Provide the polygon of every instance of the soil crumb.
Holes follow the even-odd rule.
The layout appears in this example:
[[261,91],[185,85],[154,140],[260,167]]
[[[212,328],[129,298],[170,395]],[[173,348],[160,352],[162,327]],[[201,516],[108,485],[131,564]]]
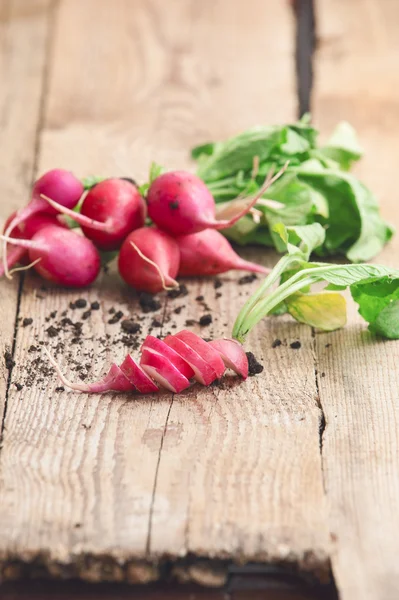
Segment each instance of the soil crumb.
[[144,313],[155,312],[161,308],[161,304],[159,300],[155,297],[150,294],[145,292],[141,292],[139,296],[139,301],[141,308]]
[[253,376],[259,374],[264,370],[264,366],[258,361],[252,352],[247,352],[246,354],[248,359],[249,373],[248,371],[249,376]]

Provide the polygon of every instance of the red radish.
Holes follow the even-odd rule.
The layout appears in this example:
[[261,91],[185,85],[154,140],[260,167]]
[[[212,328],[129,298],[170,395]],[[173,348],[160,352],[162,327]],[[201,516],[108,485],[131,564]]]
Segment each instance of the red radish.
[[[48,225],[58,225],[59,227],[68,228],[65,224],[58,220],[56,216],[43,213],[34,214],[25,221],[22,222],[13,229],[10,237],[22,239],[31,239],[34,234]],[[16,246],[7,252],[7,257],[6,257],[8,269],[10,269],[19,262],[27,265],[29,261],[25,259],[28,255],[28,249]],[[15,217],[17,213],[15,211],[6,222],[4,229],[5,232],[9,225]],[[5,271],[3,263],[0,266],[0,278],[4,275]]]
[[145,370],[147,374],[161,386],[175,393],[178,393],[189,387],[190,383],[188,379],[175,367],[169,359],[144,347],[140,362],[141,367]]
[[271,184],[280,176],[281,172],[274,177],[268,176],[264,184],[257,193],[243,208],[240,203],[235,213],[228,219],[221,220],[216,218],[216,207],[214,199],[204,182],[195,175],[185,171],[174,171],[159,175],[150,185],[147,196],[148,213],[153,222],[161,229],[173,235],[182,235],[194,233],[210,228],[215,229],[222,229],[230,227],[250,210]]
[[0,237],[9,243],[28,249],[30,262],[40,261],[33,268],[45,279],[60,285],[74,287],[85,287],[94,281],[100,270],[100,257],[97,250],[91,241],[69,229],[64,229],[56,225],[49,225],[34,234],[31,240],[9,238],[4,236]]
[[226,367],[232,369],[235,373],[239,375],[245,380],[248,376],[248,359],[244,350],[240,343],[232,339],[223,338],[215,340],[209,342],[209,345],[215,349],[220,355]]
[[184,276],[214,275],[226,272],[230,270],[243,270],[261,273],[269,273],[270,269],[243,259],[237,255],[226,238],[216,230],[209,229],[193,234],[180,236],[176,240],[180,249],[180,260],[179,275]]
[[118,261],[119,273],[127,284],[139,290],[154,294],[158,292],[178,285],[174,278],[178,273],[180,258],[179,248],[175,240],[167,234],[159,229],[146,227],[135,230],[125,240],[120,251]]
[[[159,390],[158,385],[176,393],[186,389],[189,385],[189,379],[192,373],[195,379],[207,386],[224,373],[225,365],[246,378],[248,374],[248,359],[242,347],[235,340],[225,339],[216,340],[210,343],[206,342],[193,333],[185,330],[177,334],[167,336],[163,342],[159,340],[160,344],[155,344],[156,337],[148,336],[143,343],[140,365],[129,354],[125,359],[120,368],[114,363],[107,375],[97,382],[92,384],[73,384],[62,374],[58,364],[44,348],[64,385],[76,390],[87,392],[103,392],[111,390],[120,391],[137,391],[141,393],[151,393]],[[187,374],[187,362],[192,368],[191,372]],[[181,356],[181,361],[176,360],[176,353]],[[188,378],[182,371],[179,366],[183,366]]]
[[148,349],[165,357],[188,379],[192,378],[194,375],[194,371],[184,359],[176,352],[162,340],[151,335],[148,335],[145,340],[142,346],[142,350]]
[[140,365],[138,365],[131,355],[128,355],[123,362],[120,367],[122,372],[132,385],[136,388],[138,392],[142,393],[146,393],[157,392],[158,388],[157,386],[146,373]]
[[197,335],[187,330],[183,330],[175,335],[175,337],[181,340],[201,356],[203,360],[210,364],[215,373],[217,378],[219,378],[225,373],[225,365],[218,352],[213,348],[210,345]]
[[190,366],[193,370],[195,380],[206,386],[213,382],[217,377],[215,370],[195,351],[187,344],[175,336],[170,335],[165,338],[165,343],[175,350]]
[[61,213],[66,214],[76,221],[82,228],[85,235],[94,242],[97,247],[105,251],[118,250],[129,233],[144,226],[146,215],[146,206],[143,198],[140,194],[136,185],[131,182],[121,178],[111,178],[98,183],[88,192],[82,204],[80,214],[58,204],[51,197],[47,200],[53,208]]
[[[9,224],[5,232],[5,237],[9,237],[11,233],[19,224],[38,213],[56,214],[56,211],[40,196],[44,194],[60,204],[69,208],[74,208],[78,202],[83,192],[83,185],[71,172],[61,169],[54,169],[46,173],[36,181],[33,187],[32,196],[28,205],[18,211],[15,216]],[[6,241],[3,240],[3,261],[5,274],[9,277],[6,254]]]

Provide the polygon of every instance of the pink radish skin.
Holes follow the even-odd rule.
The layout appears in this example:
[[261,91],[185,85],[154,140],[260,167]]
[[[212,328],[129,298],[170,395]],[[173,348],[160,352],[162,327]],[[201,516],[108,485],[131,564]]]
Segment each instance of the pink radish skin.
[[136,186],[131,182],[118,178],[113,178],[102,181],[94,186],[85,197],[79,214],[48,199],[48,203],[61,213],[66,214],[77,222],[82,228],[83,233],[100,249],[106,251],[118,250],[129,233],[144,226],[146,215],[146,205]]
[[119,273],[126,283],[138,290],[154,294],[166,289],[178,286],[175,280],[179,268],[180,256],[179,248],[175,240],[167,234],[159,229],[146,227],[135,230],[125,240],[120,251],[118,261]]
[[146,372],[153,379],[161,386],[175,393],[178,393],[189,387],[190,382],[166,357],[145,348],[144,347],[140,361],[140,365]]
[[204,182],[196,176],[185,171],[175,171],[159,175],[150,186],[147,196],[148,213],[153,222],[161,229],[175,236],[195,233],[209,228],[216,229],[222,229],[230,227],[248,212],[271,184],[272,178],[268,178],[263,186],[251,200],[243,207],[237,207],[236,213],[229,219],[217,219],[215,200]]
[[221,358],[219,353],[200,337],[193,333],[187,330],[183,330],[175,335],[175,337],[185,343],[201,357],[204,361],[210,365],[216,374],[217,378],[221,378],[225,371],[225,366],[223,361]]
[[184,359],[174,350],[163,341],[151,335],[148,335],[145,340],[142,346],[142,351],[147,349],[157,353],[167,358],[180,372],[183,375],[188,379],[191,379],[194,375],[194,371]]
[[180,259],[179,276],[212,276],[226,272],[230,270],[241,270],[266,274],[271,271],[261,265],[244,260],[237,255],[226,238],[220,232],[210,229],[189,235],[180,236],[176,240],[179,246],[180,252]]
[[229,339],[218,339],[209,342],[209,345],[219,353],[226,367],[229,368],[244,379],[248,378],[248,359],[243,348],[240,343],[235,340]]
[[98,276],[100,269],[100,257],[96,248],[90,240],[68,229],[64,229],[56,225],[48,225],[33,235],[32,240],[6,238],[1,236],[3,240],[28,250],[30,263],[40,259],[34,267],[37,272],[45,279],[62,286],[81,288],[90,285]]
[[143,394],[155,392],[159,391],[157,386],[146,373],[140,365],[138,365],[131,355],[128,355],[123,362],[120,367],[124,375],[132,385],[136,388],[138,392]]
[[176,351],[190,366],[193,370],[195,380],[206,386],[210,385],[217,377],[215,370],[195,351],[186,343],[174,336],[167,336],[164,341],[168,345]]
[[[58,220],[56,216],[39,213],[33,215],[25,221],[22,222],[13,229],[10,237],[17,238],[31,239],[35,233],[44,227],[51,224],[66,228],[65,224]],[[24,248],[15,246],[7,252],[6,260],[8,269],[10,269],[19,262],[28,265],[29,261],[25,259],[28,257],[28,251]],[[9,225],[15,217],[17,213],[15,211],[8,219],[5,224],[4,231],[7,231]],[[4,264],[0,264],[0,279],[5,273],[5,268]]]
[[[18,211],[13,219],[9,224],[4,236],[9,237],[14,228],[27,219],[38,213],[56,214],[56,211],[40,196],[44,194],[67,208],[74,208],[78,202],[84,190],[82,183],[70,172],[62,169],[54,169],[46,173],[36,181],[33,187],[32,197],[28,205]],[[6,257],[7,253],[5,240],[3,242],[3,261],[5,273],[8,278],[9,275]]]

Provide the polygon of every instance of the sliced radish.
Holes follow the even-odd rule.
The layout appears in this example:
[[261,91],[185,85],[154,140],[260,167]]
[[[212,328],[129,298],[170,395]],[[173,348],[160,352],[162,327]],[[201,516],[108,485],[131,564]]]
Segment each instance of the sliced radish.
[[214,340],[207,343],[211,346],[219,353],[226,367],[232,369],[236,374],[241,375],[245,380],[248,376],[248,358],[241,344],[235,340],[231,339],[223,338],[221,339]]
[[129,353],[121,365],[120,368],[123,373],[132,385],[136,388],[138,392],[142,393],[146,393],[157,392],[158,388],[157,386],[142,368],[139,364],[138,365]]
[[145,339],[142,346],[142,350],[147,349],[153,350],[159,354],[166,357],[180,372],[183,375],[188,379],[191,379],[194,375],[194,371],[190,366],[173,348],[168,345],[163,341],[149,334]]
[[203,385],[207,386],[214,381],[217,377],[216,373],[212,367],[203,360],[200,355],[189,346],[177,337],[170,335],[165,338],[165,343],[172,348],[186,360],[194,372],[194,378]]
[[168,358],[150,350],[144,348],[141,356],[140,365],[148,375],[154,379],[159,385],[173,392],[178,393],[189,387],[190,383],[188,379],[170,362]]
[[200,355],[202,359],[212,367],[216,374],[217,378],[219,378],[225,373],[225,365],[219,353],[201,338],[192,332],[187,330],[183,330],[174,336],[182,341]]

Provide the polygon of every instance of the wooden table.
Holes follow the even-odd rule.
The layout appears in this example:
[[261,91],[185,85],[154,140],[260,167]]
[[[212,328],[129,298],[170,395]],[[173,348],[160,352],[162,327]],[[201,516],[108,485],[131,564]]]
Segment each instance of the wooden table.
[[[145,582],[170,577],[203,585],[223,585],[232,566],[249,562],[298,573],[310,581],[328,582],[332,573],[343,600],[393,600],[399,597],[398,535],[399,529],[399,347],[397,343],[373,340],[351,304],[349,325],[340,332],[313,335],[310,329],[285,318],[265,320],[248,340],[266,367],[262,375],[238,386],[133,400],[123,395],[85,396],[54,390],[59,384],[53,375],[18,391],[15,386],[36,357],[28,349],[42,339],[54,347],[61,340],[77,360],[92,352],[92,377],[101,372],[113,357],[120,360],[126,351],[119,343],[96,355],[97,337],[120,335],[120,325],[108,324],[111,306],[131,316],[138,312],[137,300],[111,272],[82,294],[50,288],[31,275],[0,284],[1,353],[10,350],[16,365],[10,374],[1,363],[0,410],[3,415],[0,460],[0,567],[3,580],[34,574],[80,578],[91,581]],[[2,218],[27,201],[32,180],[46,169],[60,165],[79,174],[131,175],[144,181],[152,159],[170,167],[191,168],[187,150],[196,143],[225,137],[257,123],[276,123],[295,119],[297,107],[294,61],[295,23],[291,6],[279,0],[0,0],[0,214]],[[315,122],[326,135],[341,118],[356,126],[367,155],[356,171],[380,197],[385,217],[399,225],[397,192],[399,103],[399,7],[396,0],[318,0],[313,111]],[[229,332],[239,307],[255,285],[238,288],[236,275],[223,276],[222,296],[217,299],[212,282],[189,281],[189,297],[171,301],[163,297],[160,311],[143,317],[143,333],[149,328],[155,315],[163,320],[163,332],[197,315],[196,295],[204,295],[216,318],[206,334],[218,336]],[[99,299],[102,308],[84,322],[84,343],[72,345],[70,332],[50,339],[46,332],[51,311],[70,311],[68,303],[80,296],[90,301]],[[377,260],[398,267],[399,243],[397,236]],[[270,252],[251,253],[268,265],[276,260]],[[291,350],[290,342],[301,339],[301,350]],[[33,317],[33,325],[23,326],[24,317]],[[285,342],[273,350],[275,337]],[[184,303],[185,307],[178,315],[173,310]]]

